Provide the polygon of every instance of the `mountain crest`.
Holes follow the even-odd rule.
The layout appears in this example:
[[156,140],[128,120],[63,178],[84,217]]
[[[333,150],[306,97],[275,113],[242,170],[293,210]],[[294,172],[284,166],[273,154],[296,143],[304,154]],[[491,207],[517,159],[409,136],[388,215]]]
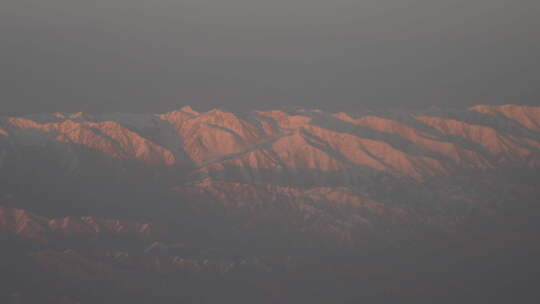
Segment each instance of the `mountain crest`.
[[514,105],[494,106],[479,105],[459,112],[440,109],[434,112],[371,112],[361,115],[340,112],[331,114],[318,110],[296,109],[292,111],[275,110],[255,111],[241,115],[218,109],[200,113],[188,106],[161,115],[123,114],[90,116],[84,113],[54,114],[63,117],[61,121],[43,121],[30,116],[5,118],[1,126],[0,133],[12,144],[22,143],[40,145],[46,142],[77,145],[100,152],[109,157],[134,160],[149,164],[159,164],[171,166],[189,166],[213,174],[229,172],[233,167],[243,172],[244,179],[259,177],[262,170],[312,170],[320,172],[356,171],[371,170],[397,176],[419,179],[450,174],[463,169],[487,170],[504,165],[520,165],[535,166],[540,164],[540,138],[537,134],[540,129],[540,108]]

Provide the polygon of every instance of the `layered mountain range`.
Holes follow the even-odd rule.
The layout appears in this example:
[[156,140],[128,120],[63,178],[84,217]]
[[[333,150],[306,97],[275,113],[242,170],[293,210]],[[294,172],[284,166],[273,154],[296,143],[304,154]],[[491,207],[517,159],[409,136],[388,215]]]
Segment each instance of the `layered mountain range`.
[[402,111],[370,112],[356,114],[338,113],[326,113],[319,110],[296,109],[292,110],[255,111],[240,114],[216,110],[200,113],[188,107],[158,115],[132,114],[112,114],[92,115],[83,113],[67,114],[60,113],[1,118],[0,136],[6,145],[39,146],[54,143],[65,148],[77,146],[97,151],[110,158],[128,159],[147,164],[197,168],[192,172],[214,176],[227,169],[242,168],[245,178],[260,180],[257,170],[315,170],[330,172],[361,168],[392,175],[423,179],[435,175],[450,174],[457,169],[467,168],[486,169],[514,163],[537,165],[539,144],[537,135],[540,130],[540,108],[510,105],[499,106],[477,106],[464,110],[447,110],[433,109],[415,112]]
[[[177,269],[187,256],[201,269],[212,264],[219,273],[241,263],[263,273],[279,264],[298,269],[295,262],[264,263],[252,257],[267,256],[334,256],[346,252],[348,261],[357,255],[370,256],[398,249],[406,256],[427,256],[431,253],[452,252],[459,256],[476,256],[479,251],[495,252],[501,248],[496,240],[534,239],[537,231],[540,166],[540,107],[512,105],[492,106],[480,105],[465,109],[384,110],[349,113],[294,108],[236,113],[220,110],[199,112],[188,106],[164,114],[86,113],[55,113],[0,118],[0,206],[0,230],[5,239],[22,241],[26,252],[33,250],[32,260],[51,272],[67,272],[61,265],[64,259],[68,269],[84,259],[95,272],[122,273],[115,284],[124,282],[139,293],[146,280],[133,283],[119,270],[108,270],[104,263],[116,269],[127,267],[139,275],[145,271],[163,273]],[[269,302],[281,303],[286,289],[265,277],[257,288],[272,295]],[[473,245],[480,240],[488,244],[479,249]],[[94,251],[80,244],[91,240]],[[391,293],[400,294],[393,282]],[[467,246],[466,255],[458,249]]]

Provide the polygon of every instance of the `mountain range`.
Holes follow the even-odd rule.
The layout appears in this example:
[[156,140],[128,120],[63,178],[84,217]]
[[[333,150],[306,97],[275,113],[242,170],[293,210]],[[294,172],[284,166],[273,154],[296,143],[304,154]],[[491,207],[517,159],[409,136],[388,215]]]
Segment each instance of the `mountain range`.
[[[537,269],[537,242],[540,188],[540,107],[513,105],[480,105],[467,108],[360,110],[354,114],[299,108],[253,111],[240,113],[215,109],[201,113],[188,106],[162,114],[88,113],[52,113],[0,118],[0,236],[9,249],[4,260],[15,260],[26,265],[28,273],[49,283],[29,281],[13,263],[6,263],[3,279],[17,278],[4,295],[7,302],[32,303],[37,294],[51,303],[113,303],[160,302],[213,303],[220,299],[227,303],[254,301],[262,303],[327,303],[350,298],[371,303],[387,303],[393,299],[409,299],[416,303],[430,297],[439,297],[452,290],[448,303],[511,299],[519,293],[525,302],[536,293],[526,284],[507,286],[527,269]],[[480,280],[474,293],[460,283],[461,275],[452,268],[471,270],[468,285]],[[523,256],[529,256],[514,267],[490,267]],[[509,277],[491,281],[492,275],[506,273]],[[109,296],[99,300],[91,290]],[[499,285],[501,294],[487,291]],[[204,292],[205,288],[215,291],[215,297]],[[43,286],[38,293],[31,292],[36,285]],[[306,284],[310,276],[318,282]],[[326,297],[317,291],[328,290]],[[433,268],[443,274],[434,276]]]

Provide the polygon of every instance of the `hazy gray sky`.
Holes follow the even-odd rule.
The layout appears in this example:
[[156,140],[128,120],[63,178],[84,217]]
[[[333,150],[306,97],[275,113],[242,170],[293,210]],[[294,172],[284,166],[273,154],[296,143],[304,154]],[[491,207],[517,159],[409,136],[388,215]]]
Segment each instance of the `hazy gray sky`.
[[102,111],[158,112],[189,104],[203,110],[211,107],[242,108],[270,108],[288,104],[345,110],[366,106],[410,106],[491,103],[540,104],[540,0],[91,0],[2,0],[0,6],[0,114],[61,111]]

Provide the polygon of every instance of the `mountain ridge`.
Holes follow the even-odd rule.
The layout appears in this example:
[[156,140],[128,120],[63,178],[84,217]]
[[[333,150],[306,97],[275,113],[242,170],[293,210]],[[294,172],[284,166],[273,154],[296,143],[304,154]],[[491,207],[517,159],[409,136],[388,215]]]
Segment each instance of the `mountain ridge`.
[[[343,156],[348,161],[359,164],[366,164],[362,159],[376,154],[383,158],[378,165],[374,159],[367,165],[378,170],[396,170],[405,175],[414,175],[418,179],[422,173],[407,170],[407,162],[423,163],[427,161],[426,166],[439,171],[444,166],[430,156],[429,152],[440,158],[447,158],[478,168],[488,168],[499,162],[538,161],[540,108],[510,105],[502,106],[475,106],[463,111],[464,116],[479,112],[487,119],[496,119],[500,127],[496,128],[478,120],[475,124],[443,116],[409,113],[393,119],[372,112],[355,118],[343,113],[326,113],[319,110],[300,109],[290,114],[281,110],[267,111],[254,111],[241,115],[216,109],[201,114],[188,107],[163,114],[150,115],[138,114],[124,114],[88,115],[83,113],[67,114],[51,114],[55,121],[41,122],[35,116],[2,118],[0,133],[8,141],[13,138],[30,138],[32,131],[48,136],[54,141],[81,145],[116,158],[128,158],[147,163],[158,163],[169,165],[188,163],[200,166],[256,150],[258,146],[277,141],[276,153],[289,165],[286,154],[299,154],[302,159],[308,161],[310,153],[317,153],[320,159],[327,157],[328,169],[343,166],[340,161],[325,151],[324,146]],[[357,141],[357,150],[364,150],[368,156],[342,154],[353,145],[351,141]],[[169,123],[177,135],[171,134],[171,130],[162,127],[162,123]],[[413,149],[429,158],[420,159],[414,156]],[[508,123],[521,125],[508,133]],[[343,137],[344,143],[332,143],[331,140]],[[300,150],[291,150],[287,147],[306,149],[304,156]],[[312,163],[306,165],[312,168],[324,164]],[[279,147],[279,139],[286,140],[283,147]],[[155,140],[147,134],[153,134],[162,140]],[[383,159],[387,154],[396,159]],[[528,131],[525,137],[513,133],[523,133]]]
[[[510,303],[518,296],[538,299],[536,284],[518,282],[539,269],[537,239],[540,220],[540,107],[483,105],[464,109],[389,110],[348,113],[294,108],[241,113],[218,110],[199,112],[188,106],[162,114],[98,113],[57,113],[0,118],[0,278],[9,292],[0,294],[0,302],[59,303],[313,303],[350,302],[385,303],[393,302],[430,303],[435,298],[451,303],[491,302],[486,297],[502,290]],[[478,300],[470,302],[470,294],[478,295]]]
[[[462,192],[454,198],[466,207],[471,200],[456,176],[477,176],[482,179],[489,179],[491,174],[522,168],[534,172],[540,164],[540,108],[513,105],[495,106],[480,105],[464,109],[429,109],[421,111],[370,111],[358,114],[348,113],[330,113],[302,108],[235,113],[217,109],[201,113],[188,106],[162,114],[105,114],[97,115],[58,113],[20,117],[5,117],[0,119],[0,165],[10,165],[15,174],[30,164],[20,158],[21,151],[34,155],[46,153],[48,162],[58,163],[55,175],[72,181],[74,177],[93,180],[98,186],[101,175],[121,183],[134,183],[143,187],[150,183],[166,195],[184,195],[187,200],[212,201],[250,211],[255,206],[280,206],[281,213],[287,208],[295,209],[299,218],[310,218],[310,211],[324,219],[330,214],[333,222],[343,217],[340,210],[327,211],[344,203],[360,216],[356,219],[348,218],[337,232],[347,234],[349,223],[386,222],[382,219],[369,221],[365,216],[377,218],[381,211],[391,214],[406,205],[392,206],[396,199],[384,194],[405,191],[414,198],[420,192],[422,202],[432,195],[426,185],[437,180],[443,194],[445,180]],[[395,214],[415,214],[419,212],[407,207]],[[452,198],[440,196],[450,207]],[[361,202],[371,202],[366,210]],[[101,170],[95,166],[102,163]]]

